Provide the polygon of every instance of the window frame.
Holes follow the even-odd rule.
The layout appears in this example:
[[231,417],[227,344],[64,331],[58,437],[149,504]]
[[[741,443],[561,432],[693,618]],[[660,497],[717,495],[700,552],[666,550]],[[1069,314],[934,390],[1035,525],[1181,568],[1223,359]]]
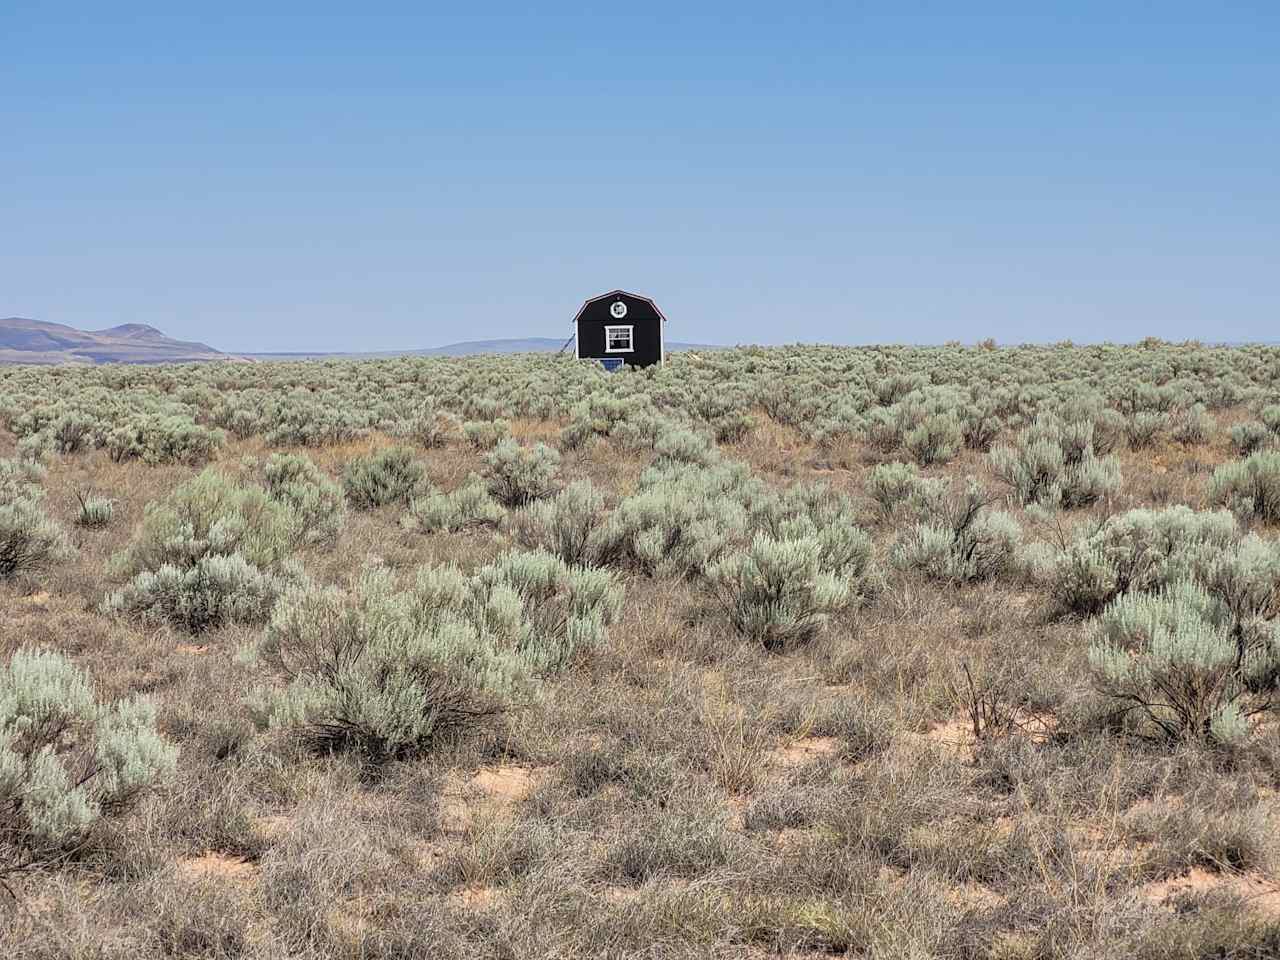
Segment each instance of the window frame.
[[[635,353],[634,338],[634,324],[604,325],[604,349],[606,353]],[[624,348],[610,346],[611,335],[612,331],[627,331],[628,346]]]

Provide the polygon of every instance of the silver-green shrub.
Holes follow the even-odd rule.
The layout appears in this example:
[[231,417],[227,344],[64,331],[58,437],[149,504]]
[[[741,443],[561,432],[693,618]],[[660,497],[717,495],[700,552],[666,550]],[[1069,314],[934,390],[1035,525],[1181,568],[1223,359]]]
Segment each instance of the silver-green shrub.
[[1280,404],[1276,404],[1272,403],[1262,407],[1259,413],[1259,419],[1266,428],[1275,436],[1280,437]]
[[51,434],[42,431],[22,437],[19,441],[15,452],[18,459],[22,461],[43,464],[51,457],[54,451]]
[[716,442],[722,444],[736,444],[741,442],[757,424],[755,418],[747,412],[738,410],[724,412],[709,420],[708,424],[711,428]]
[[915,570],[934,580],[963,583],[983,581],[1004,575],[1015,568],[1023,534],[1016,520],[1006,513],[989,509],[986,499],[980,490],[971,485],[962,494],[944,497],[932,518],[915,523],[900,536],[891,553],[891,560],[899,569]]
[[1162,430],[1167,426],[1168,418],[1166,414],[1158,412],[1147,412],[1142,411],[1131,414],[1126,420],[1125,427],[1125,434],[1129,447],[1135,450],[1150,447],[1156,440]]
[[37,500],[43,496],[43,491],[40,486],[47,473],[46,468],[37,462],[15,458],[0,458],[0,503],[5,503],[20,499]]
[[700,574],[746,538],[750,530],[748,505],[758,482],[743,468],[724,465],[710,468],[687,467],[653,468],[642,477],[642,489],[621,501],[609,517],[598,539],[600,561],[637,569],[651,576],[692,577]]
[[215,458],[226,440],[221,431],[196,424],[187,417],[172,415],[139,417],[117,427],[107,434],[106,447],[111,458],[118,462],[136,459],[151,465],[175,463],[201,465]]
[[964,445],[964,436],[960,421],[953,413],[926,415],[918,425],[906,432],[902,439],[902,445],[920,466],[949,463]]
[[507,404],[495,396],[479,391],[469,391],[463,399],[463,411],[467,418],[474,421],[487,420],[494,420],[507,417],[510,412]]
[[287,583],[281,577],[261,571],[238,554],[208,554],[186,567],[165,563],[157,569],[140,571],[120,589],[109,594],[102,604],[103,612],[115,615],[128,615],[152,625],[169,623],[194,633],[229,623],[260,623],[266,620],[276,599]]
[[1230,433],[1231,443],[1236,452],[1242,457],[1246,457],[1272,444],[1276,436],[1263,423],[1256,421],[1247,421],[1233,427]]
[[516,539],[525,546],[544,550],[557,556],[568,564],[589,564],[598,562],[604,552],[605,499],[587,478],[572,483],[553,497],[540,501],[513,515],[512,522]]
[[994,448],[987,457],[993,473],[1012,488],[1019,503],[1072,508],[1089,505],[1120,489],[1121,479],[1118,460],[1111,456],[1098,457],[1093,450],[1094,424],[1088,420],[1065,422],[1053,417],[1045,417],[1019,432],[1013,444]]
[[46,515],[35,498],[21,497],[6,501],[0,500],[0,581],[42,570],[51,564],[71,558],[75,552],[61,527]]
[[915,391],[922,389],[927,384],[923,376],[904,373],[892,373],[870,381],[870,387],[877,403],[882,406],[889,407],[898,403]]
[[1192,578],[1226,553],[1238,539],[1237,524],[1227,511],[1198,512],[1180,504],[1163,510],[1136,509],[1110,518],[1099,528],[1068,545],[1052,568],[1050,593],[1061,610],[1083,616],[1095,615],[1116,597],[1126,593],[1152,593],[1182,579]]
[[787,370],[788,375],[770,378],[760,384],[758,399],[768,415],[778,423],[799,427],[817,420],[821,407],[821,400],[813,389],[813,384],[795,376],[795,370]]
[[909,426],[900,415],[900,407],[892,408],[875,408],[866,414],[861,425],[861,435],[871,449],[885,455],[893,454],[901,448],[905,433]]
[[99,422],[85,412],[72,410],[62,414],[49,428],[53,447],[60,455],[73,454],[94,445],[94,434]]
[[0,459],[0,580],[43,568],[53,562],[69,558],[75,553],[60,527],[44,513],[40,505],[45,495],[41,484],[47,473],[46,468],[35,461],[12,458]]
[[611,436],[625,423],[637,415],[636,405],[619,398],[593,395],[571,406],[570,422],[560,431],[559,442],[565,450],[579,449],[594,437]]
[[348,591],[304,585],[281,598],[262,641],[249,655],[289,682],[285,688],[263,688],[253,695],[254,712],[269,726],[296,729],[315,745],[328,749],[355,749],[375,759],[401,758],[427,752],[440,736],[464,730],[506,710],[513,702],[530,696],[535,676],[562,668],[578,650],[601,641],[621,604],[621,591],[607,571],[570,568],[549,554],[510,554],[469,578],[453,568],[423,567],[410,590],[400,590],[387,570],[367,567]]
[[912,464],[896,462],[877,465],[871,470],[864,483],[865,492],[875,504],[881,519],[888,521],[898,514],[916,490],[921,479],[918,469]]
[[368,510],[394,503],[407,504],[423,487],[426,481],[424,467],[416,458],[415,452],[410,447],[396,446],[382,449],[369,455],[353,458],[344,468],[342,482],[348,501],[357,509]]
[[[1248,403],[1260,413],[1277,404],[1275,350],[1261,347],[1209,348],[1188,344],[1074,346],[1063,344],[994,351],[959,347],[849,349],[829,347],[750,348],[696,356],[673,353],[662,368],[611,378],[591,366],[548,357],[408,358],[191,367],[15,369],[0,374],[0,414],[24,453],[104,444],[108,433],[141,420],[169,418],[224,428],[240,437],[261,434],[269,447],[338,443],[374,430],[402,435],[424,402],[444,404],[474,422],[514,416],[588,423],[592,435],[598,422],[613,439],[634,430],[634,449],[647,448],[674,425],[715,430],[717,418],[761,404],[773,418],[815,441],[824,436],[865,439],[892,454],[928,417],[955,415],[967,445],[979,450],[993,438],[995,421],[1014,430],[1052,412],[1068,423],[1085,418],[1094,424],[1094,456],[1107,456],[1128,418],[1168,418],[1171,430],[1197,402],[1212,411]],[[139,456],[146,443],[126,431],[120,453]],[[1280,425],[1280,417],[1269,412],[1262,422]],[[575,407],[590,406],[581,420]]]
[[1230,613],[1233,619],[1232,632],[1243,639],[1262,622],[1274,619],[1280,614],[1280,542],[1250,534],[1225,549],[1210,554],[1192,568],[1192,574]]
[[441,410],[434,401],[425,401],[417,409],[403,427],[402,433],[419,446],[429,449],[441,447],[461,432],[461,422],[455,414]]
[[1215,470],[1208,487],[1208,497],[1211,503],[1228,507],[1238,516],[1269,524],[1280,522],[1280,452],[1267,450],[1254,453],[1243,460],[1224,464]]
[[810,639],[825,625],[831,615],[860,600],[859,586],[854,577],[830,569],[823,561],[823,546],[818,537],[810,535],[787,539],[776,539],[764,533],[758,533],[747,549],[731,553],[708,567],[707,578],[735,630],[742,635],[758,641],[770,649],[783,647]]
[[1202,403],[1197,403],[1173,415],[1171,435],[1176,442],[1189,446],[1207,442],[1216,427],[1216,422]]
[[614,397],[601,397],[594,394],[571,407],[571,419],[559,435],[559,444],[568,451],[581,448],[597,436],[608,436],[627,449],[652,449],[660,437],[676,429],[669,418],[654,410],[653,403],[646,394],[625,399]]
[[661,437],[672,429],[668,418],[646,407],[642,407],[612,426],[609,435],[621,448],[629,450],[653,450]]
[[945,510],[947,497],[951,494],[951,480],[941,476],[921,476],[913,464],[896,462],[883,464],[871,469],[863,488],[876,505],[878,514],[882,521],[889,521],[898,516],[905,516],[921,521],[931,520]]
[[1104,409],[1095,409],[1088,418],[1092,425],[1091,443],[1095,455],[1101,457],[1109,455],[1117,450],[1121,441],[1126,438],[1126,419],[1117,410],[1106,408]]
[[661,435],[654,444],[655,459],[654,466],[660,470],[672,466],[686,465],[703,466],[711,466],[720,460],[720,454],[706,436],[689,429],[676,427]]
[[80,526],[92,529],[100,529],[110,524],[114,514],[114,501],[109,498],[94,494],[77,494],[79,509],[76,516],[75,523]]
[[351,410],[352,404],[340,402],[335,398],[327,402],[311,392],[294,392],[265,404],[259,427],[265,431],[264,436],[268,446],[301,446],[313,448],[335,445],[352,441],[365,431],[359,419]]
[[269,458],[263,468],[263,476],[266,492],[270,498],[287,506],[294,516],[295,538],[302,543],[333,543],[337,538],[346,520],[346,502],[342,489],[306,456],[294,454],[276,453]]
[[750,521],[754,533],[763,533],[774,540],[816,539],[819,545],[819,559],[822,568],[849,582],[859,600],[869,598],[879,586],[879,572],[874,562],[871,537],[857,525],[854,505],[848,497],[821,483],[813,484],[797,484],[775,495],[758,497],[750,506]]
[[512,438],[500,442],[484,459],[485,473],[490,494],[500,503],[508,507],[520,507],[550,495],[555,490],[560,464],[560,454],[553,448],[539,442],[530,448],[523,447]]
[[1202,738],[1224,743],[1238,742],[1248,734],[1250,716],[1266,708],[1270,700],[1250,697],[1250,689],[1273,688],[1280,668],[1280,631],[1273,623],[1245,638],[1228,604],[1195,582],[1179,580],[1152,594],[1135,593],[1119,596],[1102,611],[1088,656],[1101,691],[1140,712],[1167,738]]
[[963,407],[957,411],[960,421],[965,446],[970,449],[985,452],[989,450],[1003,427],[1001,419],[992,412],[990,406],[985,403],[974,403]]
[[273,599],[296,574],[285,562],[299,541],[300,519],[287,503],[271,498],[262,488],[242,484],[210,467],[174,490],[165,500],[149,505],[137,533],[126,549],[112,559],[107,572],[127,579],[127,584],[104,599],[103,611],[133,615],[149,622],[167,621],[194,631],[231,622],[262,622],[268,616]]
[[467,421],[462,426],[462,431],[466,440],[475,450],[490,450],[494,448],[501,442],[511,437],[511,431],[509,422],[502,419],[497,420]]
[[123,552],[111,560],[110,573],[127,577],[144,570],[154,570],[167,563],[186,567],[204,556],[239,554],[249,562],[265,570],[278,569],[294,548],[296,520],[288,505],[270,497],[264,489],[241,483],[217,468],[209,468],[175,488],[165,499],[148,505],[135,536]]
[[605,641],[608,626],[617,619],[623,600],[623,589],[612,572],[596,567],[572,566],[547,551],[512,551],[477,572],[472,585],[471,611],[478,625],[489,631],[499,645],[515,649],[532,672],[543,674],[563,669],[578,651],[588,649]]
[[496,646],[464,612],[469,590],[465,577],[453,570],[423,570],[413,591],[399,591],[387,570],[366,569],[348,593],[331,587],[301,586],[281,597],[261,644],[251,653],[289,685],[256,690],[250,704],[266,726],[296,730],[317,747],[328,749],[355,749],[375,759],[405,757],[428,750],[438,737],[479,723],[503,711],[527,686],[527,669],[515,651]]
[[17,869],[57,856],[82,842],[102,817],[121,813],[142,793],[168,778],[176,769],[177,749],[156,731],[154,709],[146,700],[131,698],[103,704],[97,700],[90,678],[59,653],[45,650],[19,650],[0,672],[0,870]]
[[849,404],[839,404],[826,416],[819,420],[802,425],[818,449],[825,452],[832,451],[840,444],[850,443],[866,436],[865,415],[863,408]]
[[457,531],[476,527],[497,526],[507,513],[490,495],[487,486],[481,478],[473,474],[463,485],[447,493],[435,491],[411,500],[403,525],[407,528],[425,533]]
[[215,425],[225,430],[238,439],[244,440],[258,433],[262,426],[261,421],[255,411],[230,405],[224,405],[215,410],[212,419]]

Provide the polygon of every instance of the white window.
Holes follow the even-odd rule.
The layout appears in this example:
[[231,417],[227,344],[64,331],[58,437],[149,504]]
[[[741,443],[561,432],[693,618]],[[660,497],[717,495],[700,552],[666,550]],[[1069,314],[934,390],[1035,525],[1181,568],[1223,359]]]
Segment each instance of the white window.
[[622,353],[633,352],[633,325],[605,325],[605,353]]

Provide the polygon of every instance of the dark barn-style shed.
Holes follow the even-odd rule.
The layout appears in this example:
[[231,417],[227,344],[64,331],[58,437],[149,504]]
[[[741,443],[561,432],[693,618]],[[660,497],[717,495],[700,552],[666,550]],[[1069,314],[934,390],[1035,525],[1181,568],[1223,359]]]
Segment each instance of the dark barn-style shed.
[[666,318],[651,299],[621,290],[616,291],[590,298],[583,305],[574,320],[578,359],[598,360],[611,370],[624,363],[630,366],[640,367],[663,363],[664,355],[664,326]]

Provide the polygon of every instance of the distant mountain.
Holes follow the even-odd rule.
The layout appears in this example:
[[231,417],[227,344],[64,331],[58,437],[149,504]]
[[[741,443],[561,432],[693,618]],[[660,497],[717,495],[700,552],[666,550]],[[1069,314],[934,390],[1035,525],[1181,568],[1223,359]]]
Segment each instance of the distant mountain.
[[103,336],[136,340],[161,341],[169,339],[162,332],[151,326],[144,324],[123,324],[113,327],[98,331],[89,331],[94,334]]
[[133,363],[165,363],[235,359],[202,343],[174,340],[153,327],[142,324],[126,324],[102,330],[82,331],[66,325],[23,318],[0,318],[0,364],[90,364],[110,362]]
[[460,342],[439,347],[401,350],[336,352],[306,351],[247,353],[240,355],[257,360],[279,360],[392,357],[399,356],[463,356],[483,354],[532,352],[555,352],[565,344],[564,340],[533,337]]
[[[563,339],[531,337],[459,342],[432,348],[370,352],[295,352],[243,353],[238,355],[257,360],[340,359],[405,356],[465,356],[493,354],[557,352],[564,348],[567,354],[573,355],[573,344]],[[666,344],[668,350],[700,349],[704,350],[727,349],[723,346],[677,342]]]
[[[309,351],[227,354],[203,343],[174,340],[154,327],[143,324],[125,324],[101,330],[84,331],[62,324],[15,317],[0,320],[0,364],[26,364],[169,363],[226,360],[245,360],[349,359],[404,356],[463,356],[520,353],[553,353],[563,349],[572,356],[573,344],[558,338],[529,337],[458,342],[432,348],[369,352],[313,352]],[[667,350],[723,349],[712,344],[667,343]]]

